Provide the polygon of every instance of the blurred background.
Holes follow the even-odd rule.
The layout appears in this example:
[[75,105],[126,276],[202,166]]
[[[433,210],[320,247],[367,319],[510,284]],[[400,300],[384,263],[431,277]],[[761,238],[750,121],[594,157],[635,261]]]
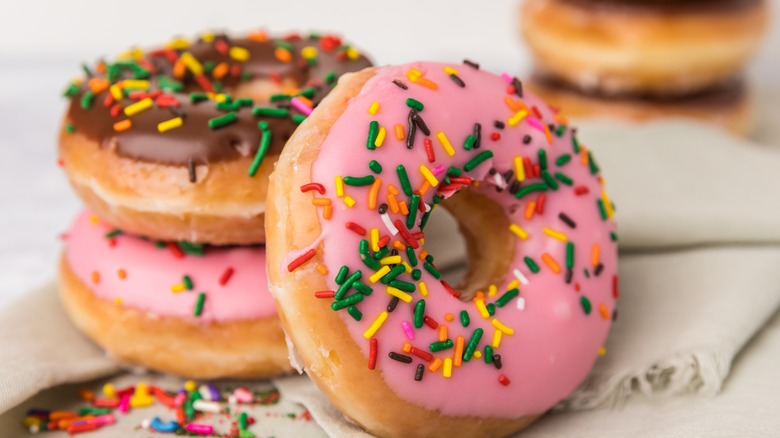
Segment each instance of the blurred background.
[[[192,36],[203,30],[229,30],[237,33],[263,28],[272,33],[323,31],[338,33],[370,56],[377,65],[424,59],[457,62],[467,57],[496,72],[506,71],[524,78],[530,71],[531,57],[520,38],[518,0],[396,0],[389,2],[343,1],[247,1],[139,0],[128,2],[100,0],[6,2],[2,9],[3,23],[0,27],[0,197],[3,203],[0,218],[0,259],[7,261],[0,269],[0,305],[53,276],[60,247],[57,236],[81,207],[57,165],[55,140],[65,101],[60,95],[67,81],[80,73],[80,63],[112,55],[131,46],[149,47],[160,44],[177,35]],[[780,8],[774,6],[769,34],[747,70],[759,103],[780,101],[780,28]],[[778,117],[760,117],[755,136],[780,132]]]

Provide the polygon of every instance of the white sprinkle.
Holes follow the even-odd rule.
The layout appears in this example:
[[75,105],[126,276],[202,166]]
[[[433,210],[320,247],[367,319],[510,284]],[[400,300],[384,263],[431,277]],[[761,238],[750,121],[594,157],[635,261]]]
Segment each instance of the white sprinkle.
[[212,400],[212,396],[211,392],[207,386],[202,384],[199,388],[199,392],[202,397],[203,400],[210,401]]
[[507,184],[505,180],[503,179],[502,175],[497,172],[494,175],[495,185],[501,188],[505,188]]
[[142,420],[140,425],[142,429],[148,429],[150,428],[151,420],[147,418]]
[[210,401],[200,400],[196,400],[193,404],[193,408],[198,411],[213,413],[220,413],[220,407],[219,403],[214,402]]
[[518,280],[519,280],[521,284],[525,285],[529,285],[529,281],[525,275],[518,269],[513,269],[513,273]]
[[516,299],[517,303],[517,309],[520,310],[525,310],[525,298],[521,297],[519,297]]
[[386,227],[390,233],[394,236],[398,234],[398,230],[392,222],[387,213],[382,213],[381,218]]

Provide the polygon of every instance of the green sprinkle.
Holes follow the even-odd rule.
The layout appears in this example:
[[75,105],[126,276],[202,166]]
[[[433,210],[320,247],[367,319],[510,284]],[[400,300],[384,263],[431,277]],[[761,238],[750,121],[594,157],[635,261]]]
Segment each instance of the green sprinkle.
[[566,249],[566,266],[568,269],[572,269],[574,265],[574,256],[575,258],[574,249],[574,244],[571,242],[567,242]]
[[397,265],[391,269],[386,275],[381,278],[381,283],[385,284],[387,285],[399,275],[406,271],[404,265]]
[[396,169],[403,192],[408,196],[412,196],[413,192],[405,167],[403,165],[399,165]]
[[406,101],[406,105],[418,111],[422,111],[424,109],[424,105],[422,103],[415,99],[411,98],[407,98]]
[[613,232],[610,233],[610,238],[611,240],[616,242],[618,241],[618,237],[617,233]]
[[297,96],[303,96],[308,98],[312,98],[315,94],[317,90],[313,87],[307,87],[299,92]]
[[92,408],[86,407],[88,408],[81,408],[77,411],[79,416],[90,415],[102,415],[111,413],[111,409],[105,408]]
[[325,77],[325,82],[331,84],[329,83],[333,83],[336,80],[337,76],[337,74],[333,71],[331,71],[327,73]]
[[427,272],[434,276],[437,280],[441,278],[441,273],[432,265],[428,262],[423,262],[423,266]]
[[87,90],[83,95],[80,102],[82,110],[83,109],[90,109],[94,100],[95,96],[93,92],[91,90]]
[[542,170],[547,169],[547,160],[546,151],[543,149],[539,149],[538,152],[538,159],[540,167]]
[[269,97],[270,102],[275,102],[283,100],[287,100],[293,97],[287,94],[279,93],[278,94],[274,94]]
[[389,282],[388,285],[408,293],[414,292],[416,290],[416,286],[412,283],[396,279]]
[[155,243],[155,247],[159,249],[163,249],[167,246],[165,242],[161,241],[156,241]]
[[374,254],[374,259],[379,260],[385,257],[390,251],[388,247],[386,246],[380,248],[380,251],[379,251]]
[[472,170],[487,159],[492,158],[494,154],[491,150],[484,150],[478,154],[466,163],[462,168],[467,172]]
[[199,317],[201,316],[205,299],[205,293],[202,292],[198,294],[198,295],[194,311],[194,316]]
[[510,300],[511,300],[519,295],[519,290],[516,288],[510,290],[505,293],[497,300],[495,304],[499,307],[501,308],[508,304]]
[[425,304],[425,300],[420,300],[415,304],[414,315],[414,327],[420,329],[418,328],[422,328],[424,321]]
[[382,168],[381,164],[377,161],[373,160],[369,162],[369,168],[374,172],[378,174],[382,173]]
[[575,136],[572,136],[572,147],[573,151],[575,154],[579,154],[580,152],[580,148],[578,140]]
[[412,267],[416,267],[418,263],[418,259],[417,258],[414,250],[411,246],[407,246],[405,251],[409,262]]
[[472,334],[463,354],[463,360],[467,362],[471,359],[473,355],[477,348],[479,342],[484,332],[483,328],[476,328]]
[[571,159],[572,158],[570,154],[563,154],[556,159],[556,165],[561,166],[562,166],[568,163]]
[[491,303],[489,304],[487,304],[486,307],[490,315],[490,316],[494,316],[496,311],[496,307],[495,304]]
[[560,172],[556,172],[555,175],[556,178],[563,183],[568,186],[572,186],[573,185],[573,181],[571,178],[564,174]]
[[207,94],[203,93],[195,92],[193,92],[189,94],[189,96],[191,103],[196,103],[208,100],[209,99]]
[[493,360],[493,350],[492,346],[488,345],[486,345],[484,351],[484,359],[486,364],[491,364]]
[[233,123],[237,120],[237,115],[234,111],[208,120],[208,125],[212,130],[217,129],[224,127]]
[[557,137],[561,137],[565,132],[567,127],[566,125],[559,125],[556,130],[555,133]]
[[169,77],[165,76],[160,76],[157,81],[158,87],[162,90],[166,90],[174,92],[181,92],[184,88],[182,83]]
[[253,109],[253,115],[259,117],[273,117],[278,118],[287,117],[289,114],[289,110],[285,108],[275,108],[257,107]]
[[372,175],[368,175],[361,177],[345,176],[343,179],[344,184],[351,186],[365,186],[373,184],[376,178]]
[[464,327],[468,327],[470,323],[470,317],[467,311],[465,310],[461,310],[460,314],[460,318],[462,326]]
[[362,301],[365,295],[357,293],[347,297],[333,302],[331,305],[332,310],[337,311],[354,305]]
[[63,93],[63,97],[71,97],[78,93],[79,92],[79,88],[77,84],[73,83],[71,83],[66,89]]
[[242,105],[239,101],[235,101],[237,102],[221,102],[217,103],[216,107],[218,110],[225,111],[234,111],[240,109]]
[[476,143],[476,137],[473,135],[468,135],[465,141],[463,146],[465,150],[469,150],[473,149],[473,148]]
[[115,229],[106,233],[104,237],[108,239],[116,237],[124,233],[119,229]]
[[270,130],[263,130],[261,135],[261,141],[255,156],[252,162],[248,171],[248,175],[251,177],[254,177],[258,170],[261,164],[269,149],[271,141],[271,135],[272,135]]
[[430,210],[425,213],[424,213],[420,222],[420,229],[423,230],[424,230],[425,227],[430,216],[432,212],[432,210]]
[[558,190],[559,186],[558,182],[545,170],[541,171],[541,173],[542,178],[549,187],[553,190]]
[[590,273],[588,269],[586,267],[583,271],[584,274],[586,278],[590,278]]
[[599,168],[597,164],[590,151],[589,150],[588,155],[589,167],[591,174],[595,175],[599,172]]
[[406,224],[407,228],[412,229],[414,226],[416,221],[417,215],[418,210],[421,197],[414,193],[411,197],[409,208],[408,207],[409,212]]
[[355,289],[362,294],[366,296],[372,295],[373,289],[360,281],[355,281],[352,286]]
[[538,273],[540,270],[539,266],[538,266],[534,260],[527,256],[526,257],[525,255],[524,260],[529,269],[534,273]]
[[420,280],[422,275],[422,271],[419,269],[413,269],[411,274],[412,278],[416,281],[418,281]]
[[350,306],[346,309],[350,316],[352,316],[356,321],[360,321],[362,318],[362,312],[359,310],[354,306]]
[[432,352],[436,352],[451,348],[454,346],[454,342],[450,339],[446,339],[448,340],[441,342],[437,342],[431,343],[429,347]]
[[335,278],[335,282],[340,285],[343,284],[347,277],[349,272],[349,268],[346,266],[342,266],[339,270]]
[[299,114],[294,114],[291,118],[294,123],[299,124],[306,120],[307,116]]
[[350,288],[352,288],[354,282],[358,281],[362,276],[362,271],[358,270],[350,275],[340,286],[335,293],[334,298],[337,300],[341,300],[346,294]]
[[368,240],[362,239],[359,244],[359,251],[360,257],[366,266],[375,271],[380,269],[381,265],[376,259],[376,258],[371,256],[369,249],[369,245]]
[[186,289],[188,290],[192,290],[193,288],[193,283],[190,277],[191,276],[185,275],[183,277],[183,284],[184,284]]
[[242,430],[246,430],[248,427],[248,416],[246,412],[242,412],[239,416],[239,429]]
[[583,310],[586,315],[590,314],[592,310],[592,306],[590,300],[586,297],[581,295],[580,299],[580,303]]
[[212,61],[204,61],[202,65],[205,73],[210,74],[213,70],[215,67],[215,63]]
[[370,150],[376,149],[375,143],[378,135],[379,125],[377,121],[371,121],[369,125],[369,129],[366,146]]
[[515,195],[516,198],[519,199],[533,192],[544,191],[548,190],[548,185],[544,183],[535,183],[524,187],[519,190]]
[[447,174],[451,176],[461,176],[463,173],[463,171],[459,168],[452,166],[451,165],[448,169]]
[[601,218],[606,221],[607,219],[607,215],[603,201],[601,199],[597,199],[597,204]]
[[195,243],[183,241],[177,243],[180,249],[185,253],[198,256],[202,256],[204,252],[204,248],[202,244]]

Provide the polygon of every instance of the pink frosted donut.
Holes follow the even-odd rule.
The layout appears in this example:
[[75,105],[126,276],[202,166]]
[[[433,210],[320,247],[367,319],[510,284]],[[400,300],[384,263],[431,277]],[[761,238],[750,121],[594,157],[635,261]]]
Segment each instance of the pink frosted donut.
[[166,372],[201,378],[267,376],[290,370],[285,343],[272,298],[266,291],[265,252],[263,247],[206,247],[192,244],[156,242],[124,234],[85,210],[78,217],[68,233],[60,267],[60,292],[65,308],[79,329],[119,360]]
[[[602,186],[599,170],[587,148],[579,143],[566,120],[533,94],[525,93],[519,80],[482,71],[474,64],[420,63],[363,70],[346,76],[289,141],[272,176],[267,220],[269,282],[286,332],[296,348],[300,364],[341,411],[370,432],[382,436],[504,436],[522,428],[574,390],[582,382],[601,352],[614,314],[617,295],[617,250],[613,207]],[[430,214],[441,203],[458,221],[467,244],[469,269],[463,285],[451,285],[442,279],[433,256],[425,250],[424,230]]]

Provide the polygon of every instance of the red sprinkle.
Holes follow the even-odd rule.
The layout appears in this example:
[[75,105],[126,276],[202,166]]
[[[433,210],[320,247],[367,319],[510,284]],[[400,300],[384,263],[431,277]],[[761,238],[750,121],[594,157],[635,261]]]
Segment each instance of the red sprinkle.
[[315,297],[318,298],[333,298],[335,295],[335,291],[329,290],[325,290],[323,291],[318,291],[314,293]]
[[175,258],[180,259],[184,258],[184,253],[179,246],[172,242],[168,242],[166,246],[167,246]]
[[378,242],[379,247],[383,247],[387,246],[390,241],[390,236],[386,235],[385,235],[381,237]]
[[377,357],[377,353],[378,347],[377,348],[378,340],[375,338],[370,338],[370,346],[368,366],[369,370],[374,370],[376,366]]
[[491,140],[496,141],[500,140],[501,138],[501,134],[497,132],[493,132],[490,136]]
[[115,102],[112,94],[107,94],[106,97],[103,102],[104,107],[111,107]]
[[411,247],[415,249],[419,248],[419,242],[415,239],[413,237],[408,231],[402,221],[398,219],[394,221],[394,224],[398,230],[402,237]]
[[439,324],[432,318],[428,316],[424,316],[424,323],[432,329],[437,329]]
[[614,274],[612,283],[613,289],[612,293],[614,298],[617,299],[620,295],[619,291],[618,276]]
[[277,72],[272,72],[270,75],[271,80],[275,83],[277,84],[281,84],[282,83],[282,79],[280,74]]
[[509,379],[505,376],[503,374],[499,376],[498,380],[502,385],[507,386],[511,383]]
[[536,207],[536,213],[541,216],[544,212],[544,206],[546,199],[546,195],[541,193],[538,197]]
[[539,177],[540,175],[541,170],[539,164],[535,164],[533,167],[533,177]]
[[458,184],[469,185],[473,182],[472,178],[460,176],[461,177],[450,177],[450,179],[451,183]]
[[346,222],[346,227],[359,235],[364,236],[366,235],[367,231],[362,227],[358,225],[353,222]]
[[576,186],[574,191],[577,196],[580,196],[589,193],[589,191],[588,187],[584,186],[578,186],[577,188]]
[[434,358],[431,354],[423,350],[419,349],[415,347],[411,347],[410,353],[415,355],[424,360],[427,362],[431,362],[435,359]]
[[541,120],[543,117],[536,105],[535,104],[532,108],[532,111],[537,118]]
[[66,430],[68,434],[74,434],[84,432],[92,431],[97,429],[98,425],[94,423],[77,422],[70,425]]
[[222,39],[219,39],[214,42],[215,49],[222,54],[227,54],[229,50],[229,47],[226,41]]
[[113,106],[112,106],[110,110],[110,115],[113,117],[118,117],[122,109],[121,105],[117,104]]
[[316,253],[316,249],[312,248],[307,251],[303,254],[299,256],[291,262],[288,266],[288,270],[290,273],[306,262],[312,258]]
[[446,281],[442,280],[441,279],[441,284],[444,286],[448,293],[449,293],[456,298],[458,298],[461,296],[461,292],[454,290]]
[[150,386],[150,390],[157,400],[158,401],[169,408],[175,408],[174,398],[168,394],[160,388],[156,386]]
[[527,177],[533,177],[533,170],[530,159],[528,157],[524,157],[523,159],[523,163],[524,171]]
[[305,184],[300,187],[301,192],[306,192],[314,190],[321,194],[325,194],[325,189],[323,185],[321,184],[312,182],[312,183]]
[[424,140],[424,146],[427,156],[429,162],[432,163],[436,160],[435,153],[433,147],[432,142],[427,136]]
[[234,270],[232,267],[228,267],[222,274],[219,279],[219,283],[221,286],[225,286],[227,284],[234,272]]
[[214,88],[209,80],[205,75],[201,74],[202,75],[195,76],[195,80],[202,89],[207,92],[214,92]]

